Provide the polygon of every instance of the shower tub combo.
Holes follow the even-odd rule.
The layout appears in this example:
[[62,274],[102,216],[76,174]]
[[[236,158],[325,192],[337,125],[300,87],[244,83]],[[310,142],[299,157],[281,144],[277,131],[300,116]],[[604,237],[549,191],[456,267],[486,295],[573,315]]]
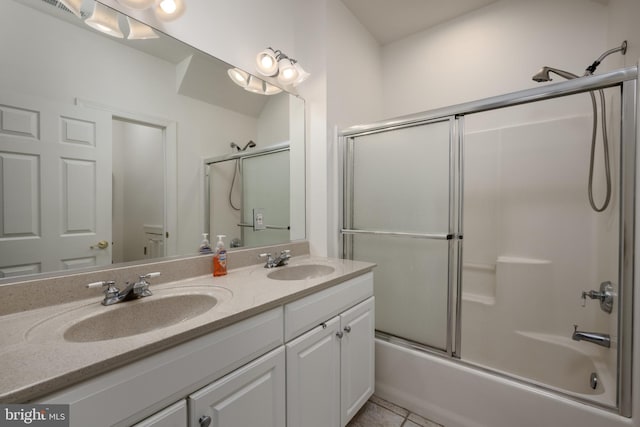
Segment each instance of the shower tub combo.
[[[636,118],[637,66],[599,75],[573,79],[558,83],[342,131],[343,215],[341,229],[344,257],[376,262],[376,394],[450,427],[619,426],[635,426],[632,416],[632,319],[635,224]],[[595,133],[598,110],[601,114],[602,135]],[[598,109],[592,93],[601,93]]]

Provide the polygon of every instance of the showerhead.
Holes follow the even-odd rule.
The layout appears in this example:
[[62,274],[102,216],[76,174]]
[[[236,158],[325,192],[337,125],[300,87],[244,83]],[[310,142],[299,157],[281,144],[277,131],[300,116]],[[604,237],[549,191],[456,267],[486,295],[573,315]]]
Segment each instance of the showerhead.
[[[540,69],[532,78],[535,82],[544,82],[553,81],[550,77],[550,71],[568,80],[578,78],[578,76],[570,72],[545,66]],[[622,55],[625,55],[627,50],[627,42],[625,39],[620,46],[609,50],[605,52],[585,70],[584,76],[588,76],[593,74],[600,63],[608,56],[616,52],[621,52]]]
[[550,74],[552,72],[568,80],[573,79],[578,77],[578,76],[570,72],[550,67],[545,66],[540,69],[532,78],[535,82],[545,82],[552,81]]

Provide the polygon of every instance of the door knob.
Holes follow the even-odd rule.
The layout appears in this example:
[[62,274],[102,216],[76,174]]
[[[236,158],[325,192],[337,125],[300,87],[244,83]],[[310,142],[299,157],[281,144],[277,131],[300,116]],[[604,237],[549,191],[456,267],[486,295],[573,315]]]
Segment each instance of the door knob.
[[106,249],[109,245],[108,241],[104,240],[101,240],[95,245],[90,246],[90,249]]

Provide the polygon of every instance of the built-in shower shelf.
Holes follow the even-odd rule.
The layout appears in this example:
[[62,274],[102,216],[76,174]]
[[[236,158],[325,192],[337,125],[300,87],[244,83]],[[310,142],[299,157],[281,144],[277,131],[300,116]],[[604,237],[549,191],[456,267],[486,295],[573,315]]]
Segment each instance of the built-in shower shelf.
[[463,301],[472,302],[480,304],[489,305],[495,305],[496,301],[496,298],[491,296],[481,295],[467,292],[463,292],[462,297]]

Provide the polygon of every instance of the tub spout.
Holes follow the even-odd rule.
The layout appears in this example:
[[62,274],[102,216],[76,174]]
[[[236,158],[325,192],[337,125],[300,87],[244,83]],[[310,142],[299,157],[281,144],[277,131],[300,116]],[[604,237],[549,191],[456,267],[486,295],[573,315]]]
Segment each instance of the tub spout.
[[572,335],[572,339],[576,341],[584,340],[604,347],[610,348],[611,342],[609,334],[604,334],[591,332],[579,331],[577,329],[577,325],[574,325],[574,331]]

